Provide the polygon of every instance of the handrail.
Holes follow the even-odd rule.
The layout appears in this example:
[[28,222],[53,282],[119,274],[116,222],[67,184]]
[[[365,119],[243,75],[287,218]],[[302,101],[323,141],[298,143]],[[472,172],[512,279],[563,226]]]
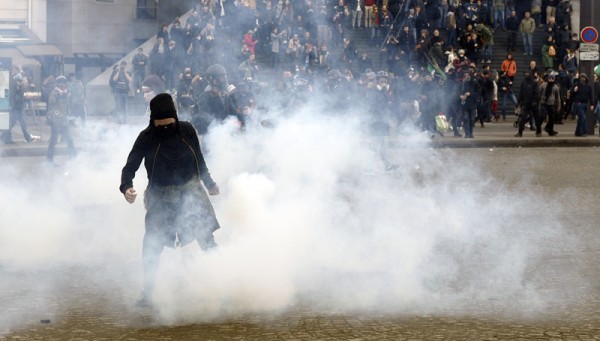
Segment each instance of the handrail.
[[[396,25],[398,18],[402,12],[406,13],[407,12],[405,8],[403,7],[408,7],[409,1],[404,1],[403,5],[399,8],[399,10],[394,19],[394,20],[388,29],[386,36],[381,45],[379,48],[379,52],[381,53],[383,48],[387,43],[393,30]],[[400,25],[400,27],[402,27],[406,21],[406,16],[405,16],[402,21]]]

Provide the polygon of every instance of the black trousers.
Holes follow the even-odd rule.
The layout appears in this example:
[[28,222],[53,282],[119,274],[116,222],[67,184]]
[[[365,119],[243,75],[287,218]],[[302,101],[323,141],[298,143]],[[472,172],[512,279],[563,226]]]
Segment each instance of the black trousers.
[[554,135],[554,126],[557,114],[556,106],[552,105],[547,105],[545,104],[541,106],[544,113],[547,118],[547,123],[544,129],[549,135]]
[[507,50],[511,51],[515,51],[516,49],[517,36],[517,32],[509,31],[508,32],[508,37]]

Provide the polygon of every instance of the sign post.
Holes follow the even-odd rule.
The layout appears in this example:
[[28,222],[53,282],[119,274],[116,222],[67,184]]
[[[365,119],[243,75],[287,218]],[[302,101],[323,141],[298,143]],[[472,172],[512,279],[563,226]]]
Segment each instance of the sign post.
[[600,59],[600,45],[592,43],[582,43],[581,42],[579,51],[580,53],[579,60],[582,61],[596,61]]
[[595,27],[589,26],[587,26],[582,29],[581,34],[581,39],[584,43],[588,43],[592,44],[596,42],[598,38],[598,32]]
[[[583,47],[579,52],[579,73],[585,73],[588,77],[588,81],[592,88],[592,95],[594,90],[593,83],[594,66],[600,58],[600,54],[598,48],[598,44],[595,44],[598,39],[598,30],[595,28],[599,26],[600,22],[596,22],[599,18],[594,17],[595,11],[598,7],[597,0],[580,0],[580,23],[582,28],[580,36]],[[595,129],[596,119],[593,111],[588,109],[586,116],[587,126],[587,131],[589,135],[595,135]]]

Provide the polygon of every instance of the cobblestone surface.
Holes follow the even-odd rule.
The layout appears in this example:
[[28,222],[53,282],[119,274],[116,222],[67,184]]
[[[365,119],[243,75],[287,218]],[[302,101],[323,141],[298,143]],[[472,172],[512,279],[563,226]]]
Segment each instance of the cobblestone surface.
[[[491,176],[499,179],[516,193],[520,191],[537,191],[543,196],[552,196],[572,190],[579,195],[564,202],[558,215],[568,227],[571,235],[579,237],[583,241],[577,249],[549,240],[550,253],[545,253],[530,271],[528,275],[542,283],[538,293],[545,296],[547,307],[542,313],[528,315],[526,303],[518,300],[507,306],[506,302],[473,299],[471,312],[457,312],[450,308],[442,309],[433,316],[416,313],[388,314],[367,312],[349,313],[321,310],[317,305],[300,300],[297,304],[279,315],[264,315],[232,316],[224,320],[182,325],[166,325],[156,320],[151,312],[133,310],[131,304],[135,299],[134,293],[122,293],[119,287],[106,287],[106,283],[94,283],[90,274],[99,269],[87,268],[64,269],[55,286],[61,288],[59,297],[32,294],[33,289],[17,283],[33,283],[38,273],[21,273],[0,267],[0,321],[12,321],[10,328],[0,325],[0,338],[11,340],[600,340],[600,235],[597,222],[597,208],[600,204],[598,170],[600,166],[600,148],[514,148],[510,149],[468,149],[456,151],[456,158],[482,159]],[[524,171],[534,175],[526,188],[519,187]],[[545,212],[523,212],[523,219],[532,219]],[[29,300],[28,309],[24,310],[18,302],[21,298]],[[537,159],[535,163],[525,162],[533,156]]]

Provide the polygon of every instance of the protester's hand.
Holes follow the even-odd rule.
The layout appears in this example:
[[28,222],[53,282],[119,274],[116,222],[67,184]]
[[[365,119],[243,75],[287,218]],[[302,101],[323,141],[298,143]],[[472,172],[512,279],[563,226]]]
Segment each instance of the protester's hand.
[[218,195],[220,192],[219,188],[217,184],[215,184],[215,185],[208,189],[209,195]]
[[137,196],[137,195],[136,191],[132,188],[128,188],[124,194],[125,198],[130,204],[134,203]]

